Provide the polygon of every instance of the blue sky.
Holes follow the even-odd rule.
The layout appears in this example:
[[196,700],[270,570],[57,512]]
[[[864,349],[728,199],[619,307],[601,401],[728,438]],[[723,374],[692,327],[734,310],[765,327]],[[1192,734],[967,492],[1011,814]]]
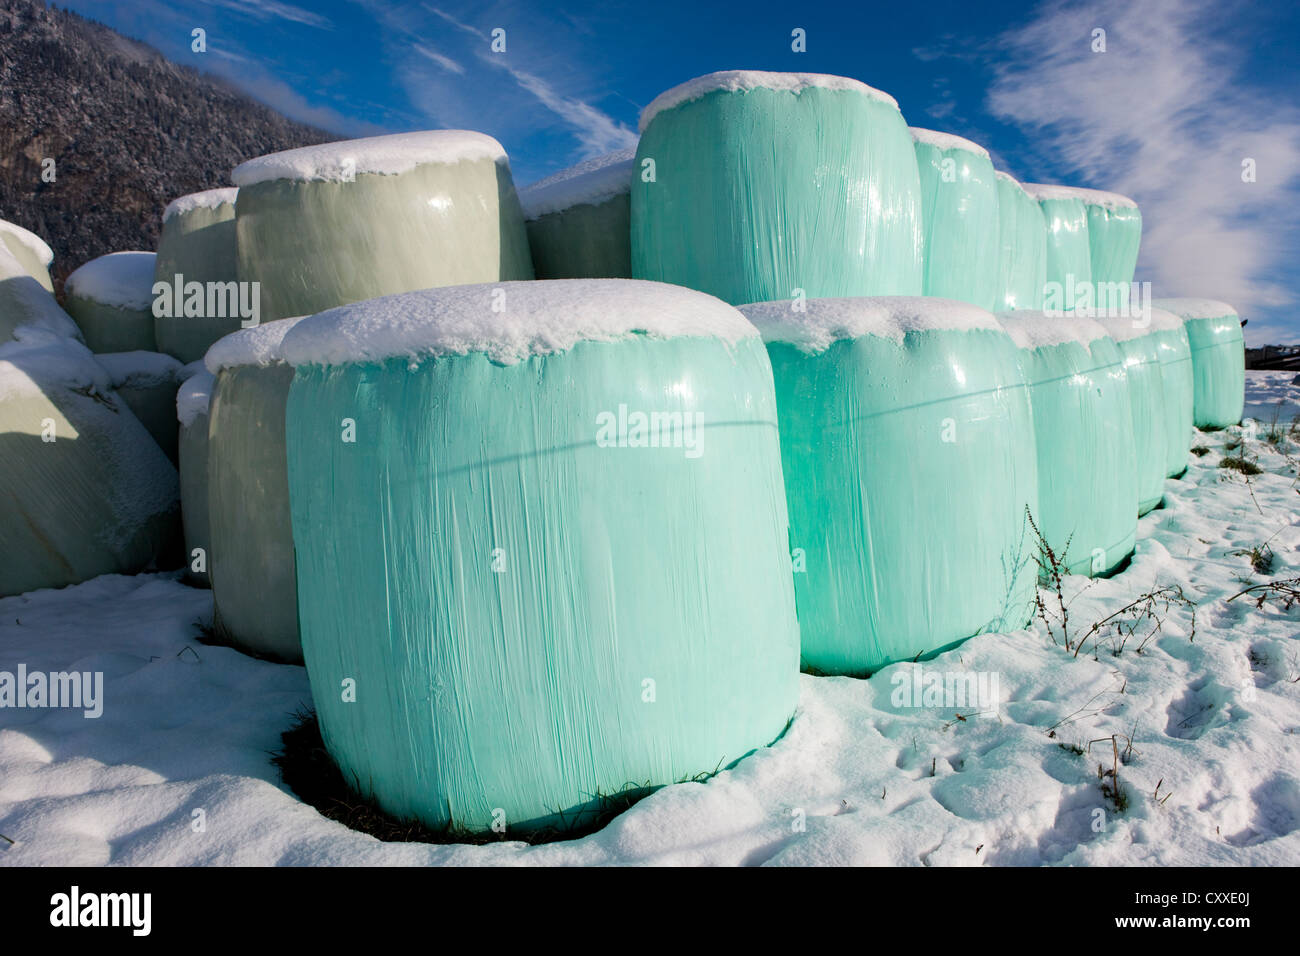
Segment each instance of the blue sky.
[[[696,75],[723,69],[791,70],[849,75],[894,95],[909,123],[964,135],[988,147],[997,165],[1025,181],[1055,182],[1125,192],[1142,205],[1145,227],[1138,278],[1154,281],[1156,295],[1194,295],[1225,299],[1250,318],[1249,342],[1300,341],[1300,167],[1300,6],[1208,0],[1104,0],[1066,3],[926,2],[879,4],[756,2],[723,5],[664,0],[634,3],[509,0],[505,2],[338,0],[67,0],[61,4],[156,46],[171,59],[218,74],[295,119],[349,136],[441,127],[482,129],[506,146],[517,183],[524,185],[586,157],[634,144],[639,110],[660,92]],[[193,28],[207,30],[207,53],[190,51]],[[791,51],[791,30],[806,30],[807,53]],[[506,53],[490,52],[490,33],[506,30]],[[1095,28],[1106,29],[1106,53],[1090,48]],[[1242,182],[1241,163],[1255,160],[1256,182]]]

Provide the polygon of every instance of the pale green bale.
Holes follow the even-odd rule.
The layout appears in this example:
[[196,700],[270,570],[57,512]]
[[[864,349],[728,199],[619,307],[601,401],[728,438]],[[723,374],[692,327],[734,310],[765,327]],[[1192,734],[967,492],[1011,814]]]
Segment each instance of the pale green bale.
[[299,636],[295,556],[291,525],[285,446],[285,405],[294,370],[281,360],[279,349],[282,338],[298,318],[271,322],[224,337],[211,348],[205,358],[206,369],[216,377],[208,414],[208,571],[214,599],[214,628],[223,638],[248,652],[282,661],[302,662]]
[[179,475],[186,558],[186,579],[193,584],[209,588],[208,557],[211,551],[208,493],[208,420],[210,399],[216,378],[203,369],[186,378],[177,393],[175,410],[179,428]]
[[912,138],[893,98],[853,79],[815,74],[736,72],[704,75],[660,95],[643,113],[631,197],[632,275],[702,290],[733,304],[789,299],[881,295],[919,295],[922,291],[923,243],[920,187]]
[[103,574],[134,573],[152,566],[170,566],[179,535],[176,471],[119,395],[112,391],[107,374],[80,342],[28,327],[20,331],[21,340],[0,343],[0,464],[6,493],[0,496],[0,597],[75,584]]
[[1194,379],[1193,413],[1195,426],[1199,428],[1223,428],[1240,422],[1244,408],[1244,340],[1239,317],[1232,306],[1214,300],[1190,298],[1156,299],[1153,305],[1182,317],[1188,336]]
[[[307,318],[286,336],[283,355],[296,366],[286,426],[304,652],[325,745],[347,778],[389,812],[433,825],[487,831],[500,807],[505,825],[523,829],[582,826],[602,794],[665,785],[728,765],[780,736],[797,704],[798,640],[770,365],[757,334],[733,308],[689,290],[625,279],[471,285],[389,297]],[[356,702],[342,700],[343,680],[355,680]],[[343,419],[354,422],[353,442],[340,439]],[[499,288],[510,305],[500,314],[492,308]]]
[[1028,194],[1020,183],[1007,174],[999,171],[997,176],[999,221],[999,249],[997,295],[997,310],[1042,309],[1044,300],[1044,289],[1047,279],[1047,224],[1040,204]]
[[67,309],[81,330],[87,346],[96,354],[137,351],[157,352],[154,332],[153,293],[155,254],[151,252],[129,251],[107,254],[84,264],[69,276],[64,287]]
[[1041,534],[1070,574],[1104,575],[1116,571],[1133,551],[1137,529],[1138,495],[1136,453],[1132,413],[1126,375],[1119,349],[1100,325],[1087,318],[1018,311],[997,316],[1021,350],[1021,361],[1029,388],[1038,458],[1039,510],[1035,517]]
[[987,149],[969,140],[949,134],[913,127],[910,131],[913,136],[920,183],[924,245],[923,295],[965,301],[987,310],[998,305],[999,231],[999,194],[994,171]]
[[154,315],[154,330],[158,349],[185,363],[201,360],[209,347],[219,338],[241,328],[241,315],[228,307],[228,295],[214,295],[210,304],[206,292],[209,283],[227,284],[237,281],[235,206],[237,190],[233,188],[206,190],[178,198],[165,208],[153,279],[173,287],[181,276],[182,288],[195,282],[203,287],[202,314],[188,315],[172,296],[170,315]]
[[19,263],[25,272],[36,280],[48,292],[53,292],[53,286],[49,272],[54,256],[49,246],[38,236],[22,227],[0,219],[0,242]]
[[376,137],[291,150],[255,159],[237,167],[231,177],[240,190],[236,210],[238,280],[259,283],[262,320],[304,315],[377,296],[446,285],[533,278],[526,229],[504,151],[496,141],[481,133],[445,130]]
[[178,431],[175,412],[176,395],[180,384],[182,364],[170,356],[154,352],[137,351],[96,355],[96,360],[108,373],[111,386],[145,427],[174,465],[177,461]]
[[1016,631],[1027,624],[1033,609],[1036,552],[1026,513],[1038,511],[1037,459],[1029,399],[1016,345],[986,310],[950,299],[889,297],[809,301],[802,313],[783,302],[740,307],[762,332],[773,364],[804,666],[826,674],[861,675],[947,647],[982,631]]
[[1094,306],[1087,209],[1075,188],[1031,183],[1022,185],[1027,193],[1039,202],[1046,222],[1046,279],[1043,309],[1056,313],[1089,309]]
[[1186,472],[1194,427],[1194,409],[1195,379],[1188,335],[1182,318],[1164,309],[1153,307],[1149,309],[1152,332],[1158,342],[1167,417],[1166,477],[1176,477]]
[[1118,348],[1122,359],[1129,393],[1134,437],[1139,516],[1146,514],[1161,504],[1169,461],[1169,440],[1167,431],[1171,421],[1167,411],[1166,387],[1160,355],[1161,344],[1157,331],[1140,316],[1133,318],[1097,318],[1098,322]]
[[630,278],[630,193],[635,149],[629,149],[588,160],[520,190],[535,275],[539,279],[588,278]]

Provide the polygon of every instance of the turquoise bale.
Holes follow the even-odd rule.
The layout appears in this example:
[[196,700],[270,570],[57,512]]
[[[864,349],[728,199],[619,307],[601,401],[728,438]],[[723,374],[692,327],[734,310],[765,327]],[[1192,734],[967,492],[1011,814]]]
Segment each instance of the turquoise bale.
[[1017,630],[1027,624],[1033,609],[1036,550],[1025,511],[1038,511],[1037,462],[1029,398],[1016,346],[989,312],[968,304],[933,298],[886,297],[807,301],[805,311],[794,311],[788,301],[741,307],[766,338],[776,387],[804,667],[827,674],[861,675],[944,648],[980,632]]
[[800,298],[922,293],[922,241],[920,187],[911,136],[893,98],[854,80],[813,74],[726,72],[701,77],[661,94],[643,113],[631,195],[632,275],[702,290],[733,304]]
[[1186,298],[1156,299],[1153,305],[1180,316],[1184,321],[1189,341],[1194,381],[1193,409],[1195,426],[1199,428],[1223,428],[1240,422],[1244,409],[1244,340],[1240,320],[1232,306],[1213,300]]
[[1153,307],[1149,309],[1152,332],[1158,343],[1167,418],[1166,435],[1166,477],[1181,476],[1187,469],[1194,428],[1194,374],[1187,331],[1181,318],[1169,311]]
[[998,318],[1019,346],[1030,394],[1038,458],[1039,508],[1036,518],[1042,536],[1071,574],[1106,575],[1118,569],[1133,551],[1137,531],[1138,491],[1135,439],[1128,384],[1120,350],[1097,322],[1077,316],[1064,317],[1033,312],[1002,313]]
[[1008,174],[998,171],[996,175],[998,192],[999,236],[998,279],[996,289],[996,310],[1042,309],[1047,278],[1047,225],[1042,208],[1025,190],[1023,186]]
[[[1122,295],[1133,281],[1141,242],[1142,219],[1138,204],[1128,197],[1110,192],[1079,189],[1079,193],[1087,214],[1091,272],[1093,281],[1099,285],[1114,286]],[[1099,289],[1098,297],[1108,293]]]
[[953,135],[912,127],[921,190],[924,249],[923,295],[966,301],[987,310],[998,306],[999,254],[999,192],[989,153],[980,145]]
[[1145,515],[1161,504],[1168,465],[1168,438],[1166,433],[1169,423],[1166,407],[1165,385],[1160,356],[1161,344],[1157,334],[1150,324],[1139,317],[1102,319],[1097,320],[1119,349],[1128,386],[1134,437],[1139,516]]
[[1046,222],[1046,280],[1043,304],[1044,309],[1058,314],[1078,309],[1085,310],[1094,307],[1087,211],[1075,188],[1038,184],[1023,184],[1027,193],[1039,202]]
[[286,433],[303,650],[325,745],[349,782],[395,816],[478,832],[500,823],[521,830],[582,826],[600,804],[597,795],[669,784],[726,766],[779,737],[797,705],[798,640],[771,369],[759,336],[735,309],[690,290],[630,280],[560,280],[455,287],[381,298],[307,318],[285,338],[283,354],[297,369],[289,394]]

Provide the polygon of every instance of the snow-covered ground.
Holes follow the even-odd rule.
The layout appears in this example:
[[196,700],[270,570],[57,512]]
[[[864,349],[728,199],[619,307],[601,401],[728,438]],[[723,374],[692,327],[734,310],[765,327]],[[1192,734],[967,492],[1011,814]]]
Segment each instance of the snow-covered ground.
[[[0,600],[0,670],[105,672],[103,715],[91,720],[72,710],[0,709],[0,853],[6,864],[864,864],[929,865],[1082,864],[1298,864],[1300,853],[1300,610],[1225,599],[1253,581],[1300,576],[1300,488],[1286,456],[1262,441],[1249,443],[1265,473],[1250,480],[1217,467],[1227,432],[1197,436],[1210,449],[1181,480],[1168,481],[1165,506],[1143,518],[1133,564],[1110,581],[1068,580],[1071,619],[1079,631],[1153,587],[1178,583],[1198,605],[1194,640],[1187,611],[1174,609],[1140,655],[1134,638],[1121,654],[1070,655],[1038,629],[978,637],[928,663],[894,665],[866,680],[803,677],[800,710],[784,738],[708,781],[666,787],[587,838],[535,847],[513,842],[474,847],[382,843],[324,818],[281,786],[267,756],[310,695],[304,669],[261,662],[196,640],[195,622],[211,616],[210,596],[163,575],[101,578],[77,587]],[[894,706],[895,676],[919,666],[929,673],[975,672],[996,678],[1001,702],[997,716],[969,716],[971,708]],[[1300,392],[1291,373],[1247,373],[1247,413],[1267,424],[1280,398],[1284,425],[1300,412]],[[1131,736],[1133,750],[1119,772],[1129,807],[1117,814],[1103,792],[1097,766],[1112,764],[1111,734]],[[1266,543],[1277,556],[1271,574],[1255,574],[1242,550]]]

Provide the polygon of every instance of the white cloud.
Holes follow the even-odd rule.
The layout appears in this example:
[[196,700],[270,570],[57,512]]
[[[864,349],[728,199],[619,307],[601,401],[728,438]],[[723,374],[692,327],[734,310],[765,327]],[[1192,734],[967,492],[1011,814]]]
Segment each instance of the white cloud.
[[323,29],[332,29],[333,25],[327,18],[302,8],[275,0],[208,0],[212,5],[220,7],[264,21],[278,19]]
[[[1153,280],[1157,295],[1205,296],[1229,301],[1244,312],[1294,301],[1293,291],[1275,280],[1280,265],[1293,266],[1285,249],[1294,217],[1282,214],[1300,200],[1300,115],[1244,82],[1242,66],[1250,51],[1230,48],[1215,28],[1225,13],[1210,0],[1105,0],[1086,6],[1053,0],[1026,25],[1001,36],[987,103],[992,114],[1027,131],[1037,153],[1022,158],[1031,171],[1050,165],[1076,171],[1079,184],[1130,194],[1143,208],[1144,228],[1139,277]],[[1257,162],[1258,182],[1242,182],[1242,160],[1249,157]],[[1107,53],[1091,51],[1092,29],[1107,30]],[[1260,321],[1247,329],[1260,342]]]
[[456,74],[462,74],[466,71],[458,62],[435,51],[423,44],[417,43],[412,46],[417,53],[437,64],[449,72]]

